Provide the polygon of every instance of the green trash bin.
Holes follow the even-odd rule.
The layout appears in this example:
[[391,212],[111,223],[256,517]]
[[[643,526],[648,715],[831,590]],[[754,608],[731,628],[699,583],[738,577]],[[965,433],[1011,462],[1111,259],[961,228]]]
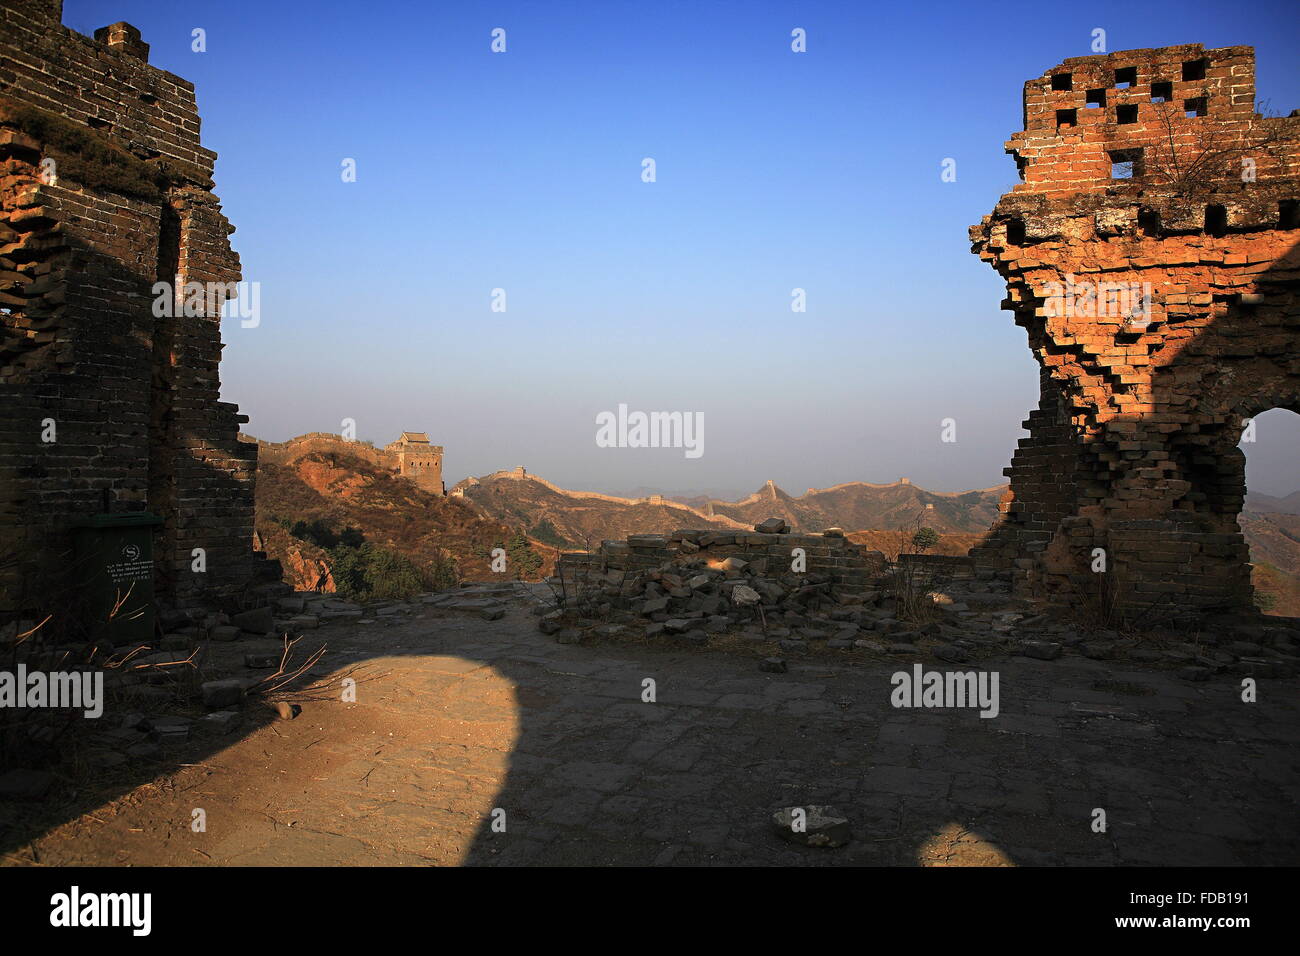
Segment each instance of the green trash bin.
[[164,521],[160,516],[145,512],[97,514],[74,528],[76,562],[86,599],[85,604],[93,634],[117,644],[146,643],[153,639],[155,626],[153,546],[154,529]]

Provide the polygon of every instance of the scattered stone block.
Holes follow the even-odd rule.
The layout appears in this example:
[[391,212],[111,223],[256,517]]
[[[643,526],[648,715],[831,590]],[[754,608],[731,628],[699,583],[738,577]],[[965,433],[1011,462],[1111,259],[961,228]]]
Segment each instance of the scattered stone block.
[[969,663],[970,657],[963,649],[951,644],[939,644],[933,651],[935,657],[941,660],[952,663]]
[[1104,660],[1114,657],[1115,647],[1113,643],[1102,641],[1094,641],[1090,640],[1080,644],[1080,650],[1083,655],[1091,659]]
[[272,610],[269,606],[256,608],[238,613],[231,617],[231,624],[242,630],[257,634],[270,634],[274,628],[274,615]]
[[1286,663],[1280,660],[1260,658],[1243,657],[1236,665],[1235,669],[1237,673],[1249,676],[1260,677],[1283,677],[1288,676],[1290,669]]
[[1026,641],[1021,647],[1021,655],[1028,657],[1048,661],[1058,659],[1062,654],[1062,645],[1054,642],[1036,641]]
[[113,769],[127,763],[128,758],[122,753],[109,749],[104,749],[89,754],[86,758],[87,765],[92,769],[100,771]]
[[345,610],[324,608],[317,615],[321,621],[342,620],[353,620],[358,621],[362,619],[364,613],[359,609],[351,609]]
[[810,847],[833,848],[847,844],[851,838],[851,829],[848,819],[842,816],[833,806],[787,807],[772,814],[772,825],[778,835],[790,842]]
[[670,602],[668,597],[657,597],[645,601],[641,608],[641,614],[647,617],[657,613],[662,613],[667,611]]
[[245,687],[244,681],[237,679],[222,679],[205,682],[201,685],[201,691],[204,704],[210,708],[218,709],[238,704],[243,698]]
[[0,800],[33,801],[43,799],[55,781],[53,775],[45,771],[19,768],[10,770],[0,775]]
[[279,610],[293,614],[297,614],[301,613],[305,610],[306,602],[305,596],[300,594],[296,594],[277,599],[276,605]]
[[182,742],[188,740],[192,722],[184,717],[168,716],[152,718],[149,722],[150,729],[157,734],[161,742],[168,743]]
[[142,740],[142,741],[129,747],[127,751],[128,756],[138,759],[151,760],[161,759],[162,753],[162,748],[158,742],[151,740]]
[[202,729],[218,733],[227,733],[239,723],[240,715],[238,711],[230,710],[222,710],[209,713],[200,719],[199,724]]

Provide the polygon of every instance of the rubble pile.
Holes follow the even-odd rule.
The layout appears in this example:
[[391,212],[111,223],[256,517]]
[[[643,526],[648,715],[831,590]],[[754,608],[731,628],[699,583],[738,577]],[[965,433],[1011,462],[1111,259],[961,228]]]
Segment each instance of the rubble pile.
[[[1175,667],[1186,680],[1201,681],[1216,675],[1285,676],[1300,670],[1300,620],[1233,614],[1207,620],[1197,631],[1151,625],[1138,632],[1048,613],[1029,600],[1013,595],[1010,582],[986,574],[964,575],[960,561],[928,562],[907,554],[891,566],[877,551],[857,556],[874,570],[840,584],[830,570],[790,571],[785,542],[819,541],[827,554],[834,553],[837,531],[820,536],[793,535],[765,521],[754,534],[681,531],[666,536],[636,535],[623,542],[607,542],[583,563],[567,555],[551,584],[559,606],[540,615],[539,629],[562,643],[579,643],[586,638],[642,638],[701,646],[724,634],[767,646],[764,652],[796,657],[818,648],[909,657],[925,654],[956,664],[994,656],[1018,655],[1050,662],[1068,656]],[[785,660],[773,656],[761,666],[781,673]],[[752,560],[738,555],[738,548],[754,548]],[[919,600],[899,600],[910,589]]]
[[756,525],[754,533],[683,530],[665,536],[633,535],[625,542],[607,542],[585,565],[567,554],[551,584],[559,596],[561,607],[541,616],[540,629],[566,643],[579,641],[586,629],[604,637],[640,633],[647,637],[703,645],[713,636],[737,630],[754,641],[776,641],[788,653],[806,652],[810,642],[823,641],[829,648],[850,649],[871,637],[881,640],[891,634],[915,638],[908,626],[894,616],[895,603],[888,593],[887,562],[879,552],[862,552],[848,542],[837,528],[820,535],[793,535],[782,519],[774,518]]

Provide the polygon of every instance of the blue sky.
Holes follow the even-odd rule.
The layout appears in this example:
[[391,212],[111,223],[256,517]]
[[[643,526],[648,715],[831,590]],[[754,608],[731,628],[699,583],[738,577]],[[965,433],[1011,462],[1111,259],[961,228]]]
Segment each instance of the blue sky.
[[[1037,393],[1036,367],[1022,333],[998,307],[1004,284],[970,252],[967,231],[1017,179],[1001,144],[1021,125],[1021,85],[1067,57],[1089,54],[1093,28],[1106,29],[1108,51],[1193,42],[1256,46],[1259,95],[1283,113],[1300,104],[1300,21],[1293,3],[904,4],[712,2],[460,3],[66,2],[64,23],[84,32],[121,19],[140,27],[153,62],[196,83],[206,145],[219,153],[216,178],[247,278],[262,283],[261,326],[224,322],[223,398],[240,403],[252,433],[274,441],[356,419],[358,435],[384,444],[404,429],[424,430],[445,447],[447,482],[519,464],[570,488],[750,491],[769,478],[795,493],[848,480],[889,481],[905,475],[926,488],[956,490],[998,484]],[[699,412],[705,417],[705,455],[688,460],[680,450],[597,448],[595,416],[624,402],[633,409]],[[1250,486],[1277,495],[1299,487],[1300,416],[1274,413],[1250,453]],[[807,313],[790,312],[791,288],[806,289]],[[791,53],[790,31],[806,29],[808,53]],[[940,442],[940,420],[957,420],[957,442]],[[507,53],[491,53],[491,30],[506,29]],[[492,289],[506,289],[507,312],[489,311]],[[957,160],[957,182],[940,182],[940,163]],[[655,159],[657,182],[641,182],[642,158]],[[206,30],[207,52],[191,51],[193,28]],[[357,182],[341,181],[343,159],[356,159]]]

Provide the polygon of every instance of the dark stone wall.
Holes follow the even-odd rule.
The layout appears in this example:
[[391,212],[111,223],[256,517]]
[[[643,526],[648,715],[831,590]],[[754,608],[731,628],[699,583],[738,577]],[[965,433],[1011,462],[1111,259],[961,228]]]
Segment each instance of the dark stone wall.
[[[156,589],[161,600],[176,605],[235,603],[252,576],[253,489],[257,447],[236,440],[242,417],[235,406],[219,401],[220,311],[225,292],[207,299],[198,315],[155,316],[154,283],[234,283],[241,279],[240,263],[227,238],[233,230],[212,190],[213,153],[201,146],[193,85],[147,63],[148,47],[129,24],[115,24],[87,37],[60,25],[61,3],[6,0],[0,7],[0,416],[0,553],[0,613],[40,611],[70,560],[72,526],[109,506],[112,511],[153,510],[165,519],[155,539]],[[193,572],[194,549],[203,549],[206,572]]]

